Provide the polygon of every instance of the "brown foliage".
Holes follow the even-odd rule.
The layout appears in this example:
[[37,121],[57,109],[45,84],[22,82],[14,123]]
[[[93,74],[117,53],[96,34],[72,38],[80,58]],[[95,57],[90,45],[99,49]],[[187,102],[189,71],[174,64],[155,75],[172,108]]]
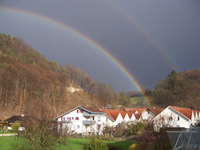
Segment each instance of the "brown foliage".
[[[11,35],[0,34],[0,106],[1,112],[0,117],[8,117],[15,114],[20,114],[26,112],[26,109],[33,109],[33,107],[41,104],[45,105],[56,115],[65,112],[69,108],[75,105],[85,104],[86,105],[92,104],[93,105],[105,105],[109,104],[114,103],[116,96],[112,85],[108,85],[100,82],[96,83],[84,72],[68,64],[63,68],[54,61],[52,62],[47,60],[27,44],[26,42],[19,38],[15,38],[10,36]],[[70,84],[74,84],[82,88],[85,92],[82,93],[82,95],[78,95],[78,98],[73,98],[75,94],[70,94],[72,95],[66,93],[66,86],[69,86]]]

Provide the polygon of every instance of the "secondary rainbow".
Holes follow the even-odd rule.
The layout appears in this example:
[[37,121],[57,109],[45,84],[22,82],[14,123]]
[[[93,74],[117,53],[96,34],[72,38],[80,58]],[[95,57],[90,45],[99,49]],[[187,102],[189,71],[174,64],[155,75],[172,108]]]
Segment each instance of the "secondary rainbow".
[[106,57],[115,65],[119,68],[134,86],[143,96],[149,107],[151,107],[151,104],[149,98],[146,96],[145,95],[140,85],[134,77],[127,69],[124,65],[113,56],[102,46],[92,39],[70,26],[62,23],[56,20],[46,16],[32,12],[25,10],[15,8],[7,7],[1,7],[0,5],[0,11],[9,12],[21,15],[25,17],[31,18],[45,22],[60,28],[75,35],[91,45],[102,53]]
[[161,54],[161,55],[172,69],[175,70],[176,70],[177,66],[175,66],[170,56],[169,55],[160,43],[158,42],[157,41],[150,33],[151,32],[149,32],[139,23],[134,16],[132,16],[128,13],[122,8],[113,1],[111,0],[104,0],[104,3],[108,4],[111,8],[117,12],[137,29],[143,36],[146,40],[150,42],[153,47],[154,45],[155,50],[159,53]]

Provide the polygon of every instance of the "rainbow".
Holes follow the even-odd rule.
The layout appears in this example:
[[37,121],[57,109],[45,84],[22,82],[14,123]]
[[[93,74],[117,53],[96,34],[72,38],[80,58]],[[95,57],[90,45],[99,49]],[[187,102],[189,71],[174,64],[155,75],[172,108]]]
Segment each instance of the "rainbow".
[[102,46],[92,39],[70,26],[62,23],[56,20],[49,17],[32,12],[25,10],[15,8],[7,7],[1,7],[0,5],[0,11],[7,12],[16,13],[14,14],[22,15],[22,16],[34,19],[48,23],[55,26],[55,27],[60,28],[66,31],[75,35],[83,40],[98,50],[106,57],[115,65],[118,67],[134,86],[142,95],[148,106],[149,107],[151,107],[152,106],[150,100],[145,94],[142,89],[140,85],[134,77],[120,61],[116,58]]
[[131,24],[135,27],[136,27],[139,32],[144,36],[147,41],[149,41],[152,46],[154,46],[155,50],[163,57],[168,64],[170,68],[173,68],[171,69],[176,70],[177,66],[175,66],[173,62],[170,58],[168,53],[166,51],[157,41],[153,36],[151,36],[150,32],[149,32],[139,23],[134,16],[132,16],[128,13],[122,8],[111,0],[105,0],[105,4],[106,2],[111,8],[117,12],[125,19]]

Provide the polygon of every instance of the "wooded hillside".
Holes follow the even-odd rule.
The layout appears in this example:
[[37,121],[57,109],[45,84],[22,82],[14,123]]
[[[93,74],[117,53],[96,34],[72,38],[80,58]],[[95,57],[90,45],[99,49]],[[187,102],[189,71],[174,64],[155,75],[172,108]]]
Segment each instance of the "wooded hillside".
[[[116,104],[125,103],[120,101],[120,94],[116,94],[112,86],[101,82],[95,82],[84,72],[72,66],[71,64],[67,64],[63,67],[59,66],[55,61],[49,61],[43,56],[32,48],[23,40],[19,38],[12,37],[8,35],[2,33],[0,36],[0,112],[0,118],[4,118],[13,115],[30,112],[32,109],[32,113],[38,111],[36,110],[44,108],[51,112],[50,116],[54,116],[61,113],[65,112],[69,108],[78,105],[88,105],[97,106],[106,105],[111,103]],[[84,90],[82,92],[72,93],[67,92],[66,89],[69,85],[72,85],[80,88]]]
[[172,71],[165,80],[158,82],[154,89],[152,93],[152,100],[154,104],[160,106],[165,107],[169,105],[172,105],[191,108],[200,109],[200,69],[197,70],[189,71],[188,71],[177,73],[175,72],[177,71]]

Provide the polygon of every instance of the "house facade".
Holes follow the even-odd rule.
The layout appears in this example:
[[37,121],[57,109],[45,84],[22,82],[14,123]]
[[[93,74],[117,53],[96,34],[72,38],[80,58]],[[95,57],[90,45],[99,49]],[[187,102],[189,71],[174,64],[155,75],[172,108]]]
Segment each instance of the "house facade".
[[169,127],[186,128],[191,128],[189,127],[194,126],[198,123],[199,119],[199,111],[190,109],[188,108],[184,108],[172,106],[168,106],[168,107],[158,114],[154,119],[154,126],[155,130],[158,130],[163,127]]
[[90,134],[102,134],[103,132],[103,128],[106,126],[112,126],[114,121],[108,116],[103,112],[97,109],[96,109],[89,107],[78,106],[70,110],[55,118],[56,121],[57,119],[58,125],[58,130],[64,132],[81,134],[85,135]]
[[115,109],[101,109],[101,110],[90,107],[78,106],[66,112],[55,118],[58,124],[58,131],[66,132],[71,133],[75,133],[83,135],[93,134],[97,134],[102,135],[105,127],[116,127],[122,124],[126,123],[131,124],[135,124],[139,122],[150,123],[148,122],[154,123],[154,129],[158,131],[161,127],[168,127],[189,128],[197,124],[200,120],[200,111],[194,110],[188,108],[184,108],[172,106],[168,106],[168,107],[164,109],[160,109],[152,108],[153,109],[145,108],[128,108],[123,110]]

